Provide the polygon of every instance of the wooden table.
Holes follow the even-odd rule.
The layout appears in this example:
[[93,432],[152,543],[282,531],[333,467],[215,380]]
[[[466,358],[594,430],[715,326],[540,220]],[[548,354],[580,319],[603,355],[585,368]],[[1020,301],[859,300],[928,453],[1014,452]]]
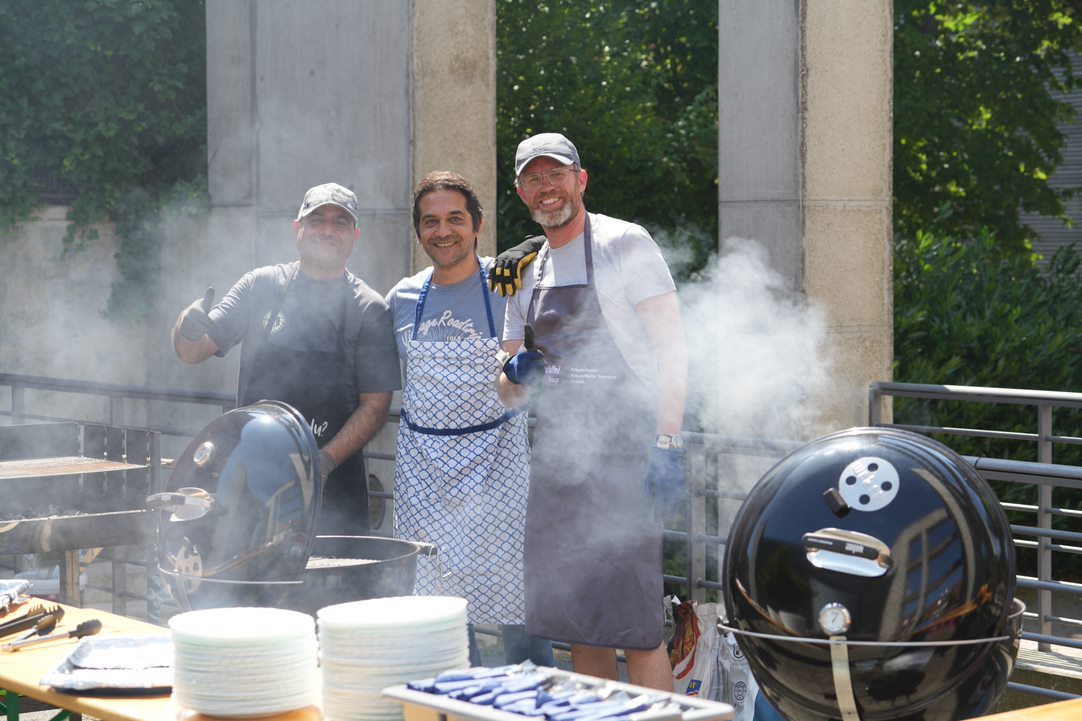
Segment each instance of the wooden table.
[[1070,719],[1082,719],[1082,699],[1073,699],[1065,701],[1058,702],[982,717],[978,721],[1066,721]]
[[[168,693],[155,696],[125,697],[82,696],[57,692],[37,684],[43,675],[59,666],[78,644],[78,640],[67,639],[28,647],[16,652],[0,652],[0,688],[9,692],[9,713],[7,721],[18,721],[17,714],[11,718],[10,693],[32,698],[60,709],[88,715],[104,721],[218,721],[213,718],[178,707]],[[64,608],[65,612],[59,631],[71,630],[84,620],[97,619],[103,624],[98,637],[149,635],[159,636],[169,632],[164,627],[102,611],[57,604]],[[246,721],[320,721],[322,712],[313,706],[270,716],[244,719]]]
[[[58,708],[89,715],[105,721],[175,721],[178,717],[178,709],[169,695],[134,697],[104,697],[82,696],[56,692],[37,683],[43,675],[59,666],[78,644],[78,640],[65,639],[28,647],[15,652],[0,651],[0,688],[9,691],[9,707],[12,693],[32,698]],[[65,613],[58,631],[73,630],[80,622],[90,619],[98,619],[103,624],[99,636],[161,635],[168,630],[152,624],[97,610],[63,606]],[[7,642],[12,638],[5,638],[1,642]]]

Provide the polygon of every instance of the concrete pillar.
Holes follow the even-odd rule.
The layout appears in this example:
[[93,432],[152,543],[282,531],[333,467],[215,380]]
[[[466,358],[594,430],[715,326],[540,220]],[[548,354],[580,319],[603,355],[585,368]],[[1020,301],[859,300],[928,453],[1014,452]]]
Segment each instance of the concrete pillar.
[[246,235],[230,231],[232,248],[254,265],[288,260],[295,254],[290,223],[306,187],[333,179],[356,190],[361,208],[361,237],[349,267],[382,292],[407,273],[429,264],[416,246],[410,220],[411,187],[431,169],[457,169],[474,184],[488,213],[480,251],[490,254],[495,248],[495,0],[456,0],[444,2],[373,0],[364,3],[318,0],[297,3],[286,0],[207,0],[209,182],[216,224],[251,227]]
[[365,2],[266,0],[207,0],[209,184],[213,209],[210,227],[228,229],[228,244],[213,238],[215,255],[227,247],[245,258],[235,265],[257,266],[296,258],[292,223],[306,188],[333,180],[354,189],[359,199],[361,236],[348,266],[382,293],[409,270],[409,192],[411,185],[411,4],[397,0],[369,0]]
[[805,293],[828,311],[835,354],[835,378],[844,382],[833,402],[833,415],[839,424],[867,423],[866,390],[871,381],[892,379],[893,336],[893,305],[891,200],[893,11],[891,2],[869,3],[862,0],[804,0],[804,194]]
[[753,238],[766,246],[773,266],[793,288],[802,288],[803,268],[801,185],[802,181],[800,54],[800,17],[798,0],[719,0],[719,238]]
[[822,424],[808,434],[867,423],[866,390],[870,381],[890,379],[892,362],[891,125],[893,3],[854,0],[724,0],[719,3],[719,225],[722,239],[732,236],[755,238],[766,245],[774,268],[811,304],[826,312],[833,385],[827,396],[808,400],[821,408]]
[[[495,0],[457,0],[453,2],[425,2],[421,0],[413,3],[412,171],[414,184],[431,170],[455,170],[467,178],[475,188],[485,212],[485,228],[478,243],[481,255],[493,255],[496,247],[496,33]],[[413,242],[412,267],[415,272],[431,264],[427,256]]]

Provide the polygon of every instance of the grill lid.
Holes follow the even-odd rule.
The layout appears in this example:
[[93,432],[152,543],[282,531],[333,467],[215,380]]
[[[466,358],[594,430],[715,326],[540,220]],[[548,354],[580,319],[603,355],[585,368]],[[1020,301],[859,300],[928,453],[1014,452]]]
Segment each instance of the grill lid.
[[184,606],[198,605],[199,594],[220,595],[223,581],[242,589],[246,583],[293,582],[302,574],[315,536],[315,522],[322,499],[318,473],[318,447],[308,424],[300,413],[285,403],[266,400],[225,413],[211,422],[194,437],[179,458],[163,492],[147,498],[148,506],[158,510],[159,566],[177,600]]
[[725,605],[760,689],[784,717],[822,721],[848,717],[854,705],[863,719],[915,719],[968,718],[981,714],[1001,692],[1011,669],[1018,636],[1011,630],[1020,619],[1012,603],[1015,587],[1015,556],[1009,523],[992,489],[971,465],[941,443],[911,432],[885,428],[854,428],[817,439],[783,458],[752,488],[732,523],[725,558]]

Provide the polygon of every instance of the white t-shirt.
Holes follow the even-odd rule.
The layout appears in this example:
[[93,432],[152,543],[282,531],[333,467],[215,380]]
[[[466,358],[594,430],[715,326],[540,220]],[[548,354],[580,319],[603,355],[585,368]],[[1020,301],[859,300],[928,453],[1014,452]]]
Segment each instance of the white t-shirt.
[[[644,300],[675,291],[675,284],[657,244],[643,227],[604,215],[588,213],[591,229],[594,284],[606,325],[624,359],[649,390],[657,387],[657,366],[652,347],[634,307]],[[545,265],[543,282],[544,286],[565,286],[585,283],[587,278],[585,260],[584,236],[580,236],[560,248],[544,248],[550,257]],[[539,263],[536,259],[523,272],[522,287],[507,303],[503,339],[507,341],[521,341],[534,286]]]

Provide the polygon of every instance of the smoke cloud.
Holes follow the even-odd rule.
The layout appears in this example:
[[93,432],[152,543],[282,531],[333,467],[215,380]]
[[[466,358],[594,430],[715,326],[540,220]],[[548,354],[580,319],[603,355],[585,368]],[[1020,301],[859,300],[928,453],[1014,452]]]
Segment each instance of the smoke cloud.
[[766,250],[757,240],[732,237],[722,242],[719,252],[692,282],[681,284],[679,295],[690,351],[690,374],[687,413],[688,427],[732,438],[773,441],[790,441],[811,438],[822,417],[814,400],[826,393],[833,369],[827,346],[826,320],[823,312],[789,287],[779,273],[770,267]]

